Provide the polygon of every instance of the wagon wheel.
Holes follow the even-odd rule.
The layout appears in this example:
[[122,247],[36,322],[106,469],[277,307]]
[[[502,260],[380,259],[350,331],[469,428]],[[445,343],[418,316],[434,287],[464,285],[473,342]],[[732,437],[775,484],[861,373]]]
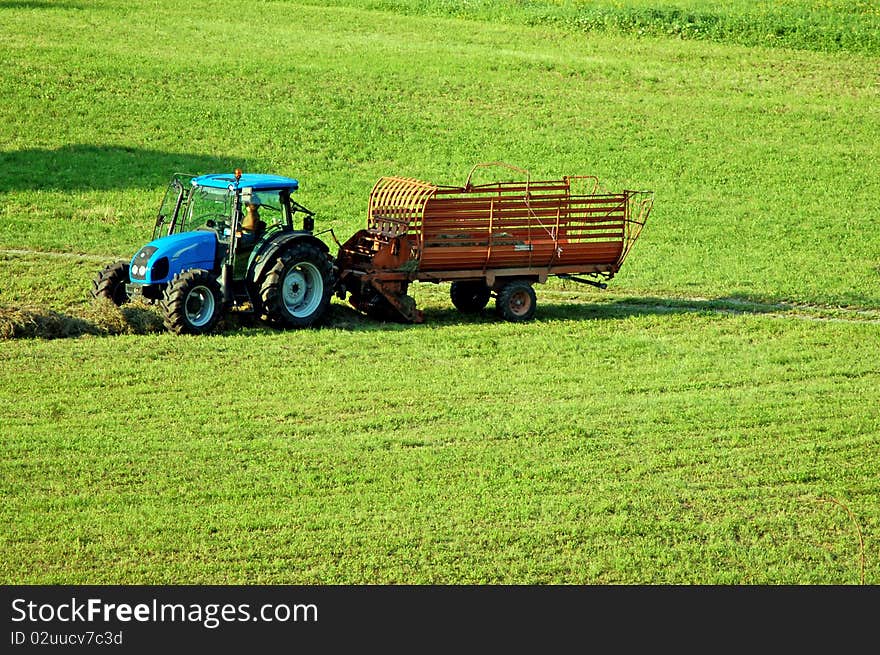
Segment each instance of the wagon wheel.
[[486,307],[490,298],[490,290],[483,280],[465,280],[452,282],[450,289],[450,295],[452,303],[460,312],[468,314],[474,314],[479,312]]
[[496,312],[504,319],[513,322],[523,322],[533,319],[537,302],[534,290],[530,282],[526,280],[513,280],[504,285],[497,294],[496,303]]

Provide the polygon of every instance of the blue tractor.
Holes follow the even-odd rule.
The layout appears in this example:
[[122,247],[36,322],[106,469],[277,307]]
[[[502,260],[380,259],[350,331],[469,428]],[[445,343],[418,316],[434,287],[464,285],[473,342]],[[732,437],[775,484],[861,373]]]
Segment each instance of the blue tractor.
[[[99,272],[92,283],[92,295],[122,305],[137,294],[161,306],[166,329],[176,334],[203,334],[213,330],[224,313],[232,310],[252,313],[278,328],[310,327],[319,322],[327,311],[333,288],[333,265],[326,245],[313,234],[315,214],[293,200],[291,194],[298,189],[298,180],[275,175],[244,174],[238,169],[232,174],[215,174],[196,176],[175,175],[171,180],[159,210],[151,241],[138,250],[131,260],[112,263]],[[296,230],[294,218],[301,213],[301,228]]]

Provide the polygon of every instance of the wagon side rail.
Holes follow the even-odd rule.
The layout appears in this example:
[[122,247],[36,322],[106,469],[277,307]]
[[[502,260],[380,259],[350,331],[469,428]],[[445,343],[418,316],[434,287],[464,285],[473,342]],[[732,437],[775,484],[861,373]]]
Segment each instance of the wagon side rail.
[[527,180],[518,181],[500,181],[476,185],[470,183],[463,187],[440,186],[425,211],[423,226],[423,242],[428,261],[423,263],[425,270],[466,270],[485,275],[489,269],[510,267],[543,269],[551,252],[557,248],[560,219],[568,220],[561,208],[570,194],[565,180]]

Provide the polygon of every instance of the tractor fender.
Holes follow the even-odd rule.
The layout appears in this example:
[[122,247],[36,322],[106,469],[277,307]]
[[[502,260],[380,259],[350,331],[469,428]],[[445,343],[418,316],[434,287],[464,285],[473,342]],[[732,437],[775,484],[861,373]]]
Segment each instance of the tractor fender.
[[281,232],[262,244],[252,255],[247,279],[253,282],[259,281],[265,272],[271,268],[280,254],[297,243],[306,242],[315,246],[325,253],[329,253],[329,248],[325,243],[310,233],[298,232]]

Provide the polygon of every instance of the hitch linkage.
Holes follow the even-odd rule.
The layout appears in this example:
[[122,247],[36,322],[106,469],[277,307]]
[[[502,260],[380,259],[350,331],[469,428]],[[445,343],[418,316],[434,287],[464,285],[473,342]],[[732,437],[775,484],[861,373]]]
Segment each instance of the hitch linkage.
[[600,289],[607,289],[608,284],[601,282],[597,281],[574,276],[569,274],[557,274],[556,277],[576,282],[590,285],[596,287]]

